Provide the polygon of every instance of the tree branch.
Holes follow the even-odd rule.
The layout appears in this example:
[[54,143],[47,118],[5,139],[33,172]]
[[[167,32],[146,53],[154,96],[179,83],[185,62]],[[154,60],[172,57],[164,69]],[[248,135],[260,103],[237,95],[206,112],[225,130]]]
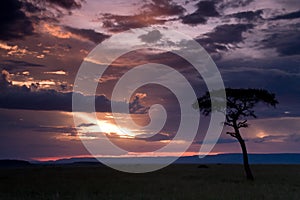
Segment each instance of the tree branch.
[[236,138],[237,138],[236,133],[232,132],[226,132],[226,134],[228,134],[233,137]]
[[244,128],[248,127],[247,120],[245,120],[241,122],[238,122],[237,127],[240,128]]

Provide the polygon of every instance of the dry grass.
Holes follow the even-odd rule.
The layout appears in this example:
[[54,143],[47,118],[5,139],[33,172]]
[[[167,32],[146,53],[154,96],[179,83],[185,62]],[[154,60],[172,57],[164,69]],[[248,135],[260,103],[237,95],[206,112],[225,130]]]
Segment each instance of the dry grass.
[[252,166],[256,180],[252,182],[246,181],[243,173],[243,169],[241,165],[208,165],[208,168],[200,168],[196,165],[173,165],[163,169],[152,173],[140,174],[130,174],[118,172],[103,166],[65,166],[31,167],[19,169],[0,169],[0,199],[7,200],[13,199],[24,200],[46,200],[68,199],[72,200],[101,199],[120,199],[124,200],[141,199],[208,199],[287,199],[300,199],[300,165],[258,165]]

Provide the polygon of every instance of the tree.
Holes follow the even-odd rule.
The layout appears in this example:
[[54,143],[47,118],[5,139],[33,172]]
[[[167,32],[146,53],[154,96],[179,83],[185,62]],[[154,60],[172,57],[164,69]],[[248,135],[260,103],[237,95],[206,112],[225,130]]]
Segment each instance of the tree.
[[[241,135],[240,128],[246,128],[249,126],[247,120],[247,119],[251,117],[256,118],[254,109],[259,103],[270,106],[275,107],[278,102],[275,97],[275,94],[271,93],[266,90],[262,89],[237,89],[225,88],[227,105],[226,109],[220,110],[220,108],[211,108],[211,102],[220,100],[214,97],[218,97],[218,91],[206,92],[206,94],[199,98],[195,105],[197,104],[197,106],[203,114],[207,116],[213,111],[222,111],[226,116],[226,120],[223,124],[230,127],[234,130],[231,132],[227,132],[227,134],[237,139],[241,147],[243,155],[243,161],[244,167],[246,174],[247,180],[254,180],[254,178],[249,165],[248,159],[248,155],[246,145],[244,140]],[[218,105],[216,102],[214,105]]]

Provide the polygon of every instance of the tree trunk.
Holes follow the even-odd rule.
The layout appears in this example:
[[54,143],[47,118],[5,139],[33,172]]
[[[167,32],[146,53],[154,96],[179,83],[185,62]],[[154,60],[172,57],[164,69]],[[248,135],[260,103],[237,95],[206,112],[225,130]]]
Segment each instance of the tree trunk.
[[245,143],[238,131],[237,136],[237,138],[239,142],[242,149],[243,157],[243,161],[244,167],[246,174],[247,180],[254,180],[254,178],[250,168],[248,159],[248,155]]

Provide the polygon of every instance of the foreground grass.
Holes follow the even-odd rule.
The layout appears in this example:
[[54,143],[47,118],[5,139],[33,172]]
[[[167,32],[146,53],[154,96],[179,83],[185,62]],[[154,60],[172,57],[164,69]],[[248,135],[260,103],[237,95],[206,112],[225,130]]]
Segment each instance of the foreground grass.
[[243,173],[243,169],[241,165],[208,165],[208,168],[200,168],[196,165],[173,165],[155,172],[143,174],[131,174],[123,173],[101,166],[65,166],[31,167],[19,169],[0,169],[0,199],[7,200],[13,199],[28,200],[46,200],[68,199],[72,200],[117,199],[127,200],[138,199],[175,199],[252,199],[300,199],[300,165],[256,165],[252,167],[256,180],[253,182],[246,181]]

